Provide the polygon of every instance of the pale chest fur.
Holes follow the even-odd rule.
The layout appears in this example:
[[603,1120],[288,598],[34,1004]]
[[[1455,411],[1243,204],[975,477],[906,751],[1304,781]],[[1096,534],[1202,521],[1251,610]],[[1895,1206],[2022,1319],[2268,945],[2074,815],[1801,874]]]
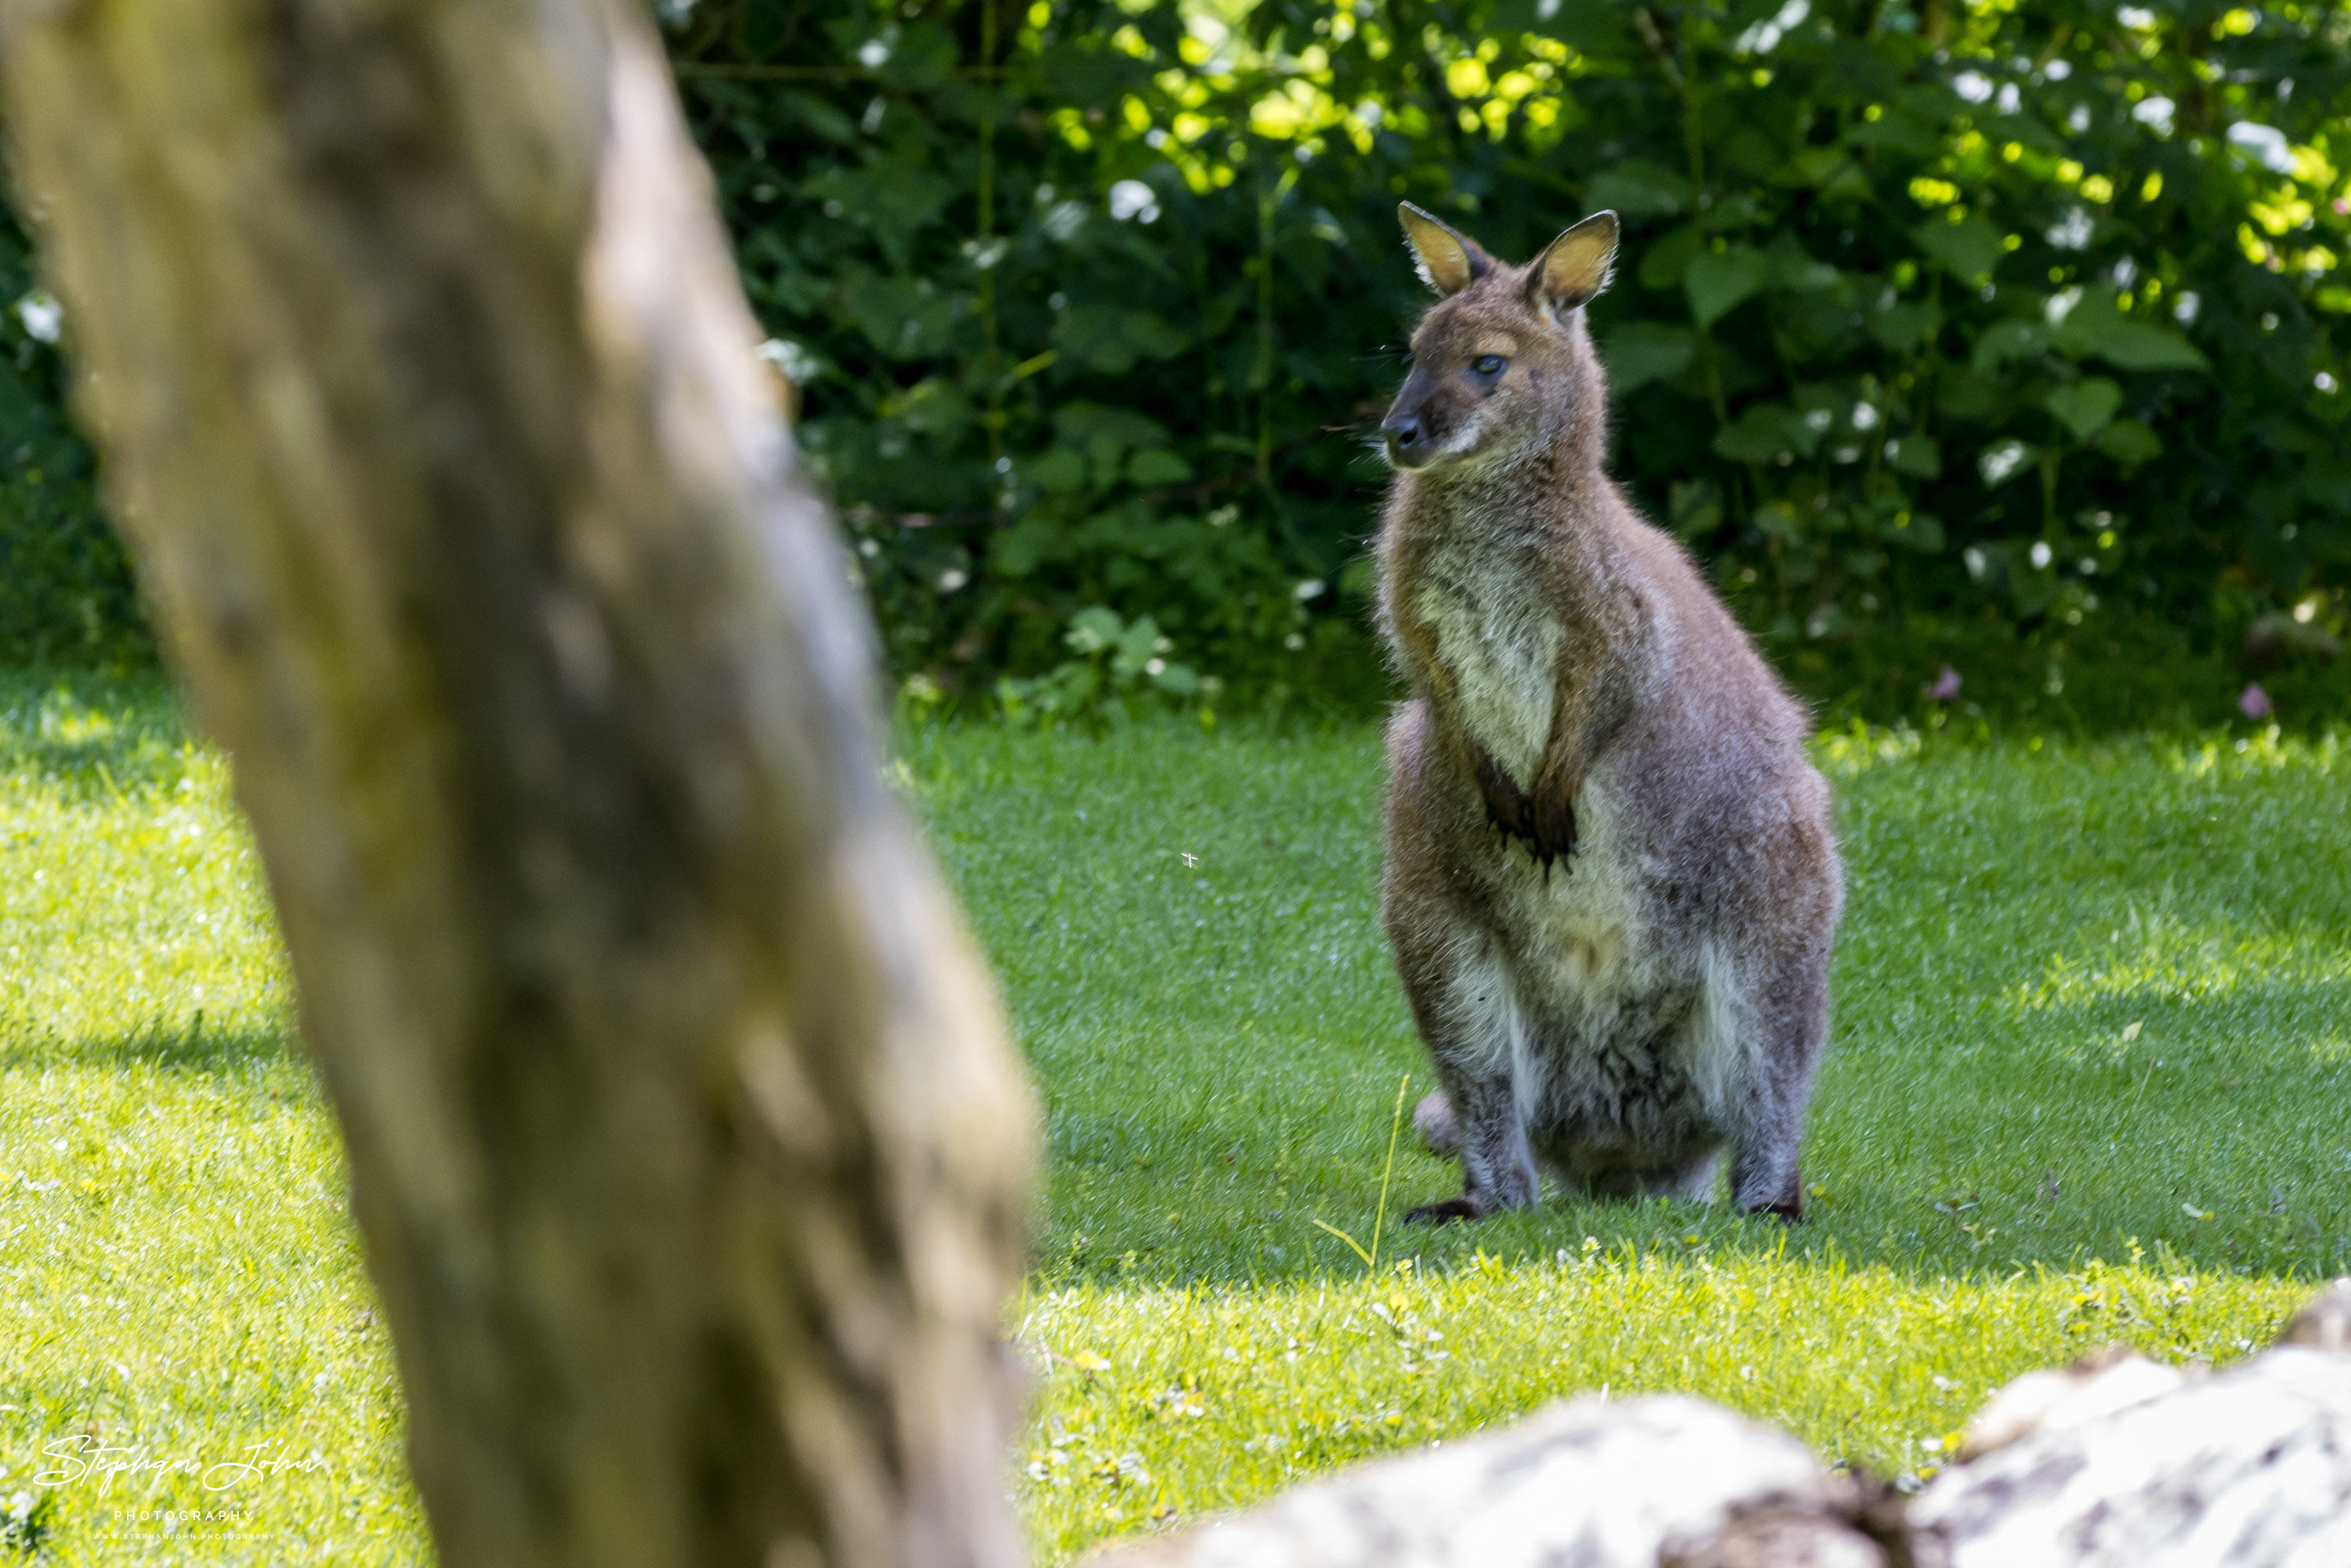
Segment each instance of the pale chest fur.
[[1458,718],[1471,737],[1525,789],[1533,787],[1552,727],[1563,632],[1558,619],[1544,601],[1531,562],[1491,547],[1440,543],[1430,549],[1403,609],[1429,631],[1445,686],[1452,692]]

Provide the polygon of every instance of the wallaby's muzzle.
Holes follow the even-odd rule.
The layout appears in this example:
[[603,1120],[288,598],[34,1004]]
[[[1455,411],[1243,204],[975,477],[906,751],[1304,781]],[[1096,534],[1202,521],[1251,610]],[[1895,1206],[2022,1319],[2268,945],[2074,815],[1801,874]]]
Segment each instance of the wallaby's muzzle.
[[1389,413],[1380,427],[1385,439],[1389,463],[1396,468],[1416,468],[1426,460],[1430,446],[1423,423],[1417,413],[1399,410]]
[[1394,468],[1409,470],[1424,467],[1434,458],[1439,441],[1425,410],[1428,393],[1422,375],[1417,370],[1408,378],[1379,427],[1384,439],[1387,460]]

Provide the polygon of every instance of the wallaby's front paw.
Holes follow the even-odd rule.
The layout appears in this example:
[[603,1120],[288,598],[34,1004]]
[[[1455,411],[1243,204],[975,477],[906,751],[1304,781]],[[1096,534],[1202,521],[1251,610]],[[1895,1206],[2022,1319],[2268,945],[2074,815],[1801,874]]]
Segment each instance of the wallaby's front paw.
[[1483,1208],[1465,1195],[1413,1208],[1403,1218],[1406,1224],[1441,1224],[1455,1220],[1474,1220],[1483,1218]]

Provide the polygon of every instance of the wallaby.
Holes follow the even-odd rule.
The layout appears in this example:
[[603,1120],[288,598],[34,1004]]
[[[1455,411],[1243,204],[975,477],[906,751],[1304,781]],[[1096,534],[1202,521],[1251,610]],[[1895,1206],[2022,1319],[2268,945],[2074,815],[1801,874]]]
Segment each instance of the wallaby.
[[1377,543],[1382,631],[1411,694],[1389,724],[1384,917],[1406,993],[1441,1085],[1416,1117],[1425,1138],[1464,1167],[1462,1195],[1411,1211],[1416,1220],[1474,1218],[1534,1202],[1542,1168],[1575,1195],[1708,1197],[1726,1146],[1734,1202],[1794,1221],[1803,1207],[1796,1151],[1827,1028],[1827,965],[1843,895],[1826,784],[1806,758],[1807,718],[1677,543],[1639,517],[1605,473],[1606,385],[1583,309],[1606,285],[1619,235],[1614,212],[1586,217],[1522,267],[1506,264],[1409,203],[1400,214],[1421,276],[1441,297],[1414,329],[1409,376],[1380,428],[1393,474]]

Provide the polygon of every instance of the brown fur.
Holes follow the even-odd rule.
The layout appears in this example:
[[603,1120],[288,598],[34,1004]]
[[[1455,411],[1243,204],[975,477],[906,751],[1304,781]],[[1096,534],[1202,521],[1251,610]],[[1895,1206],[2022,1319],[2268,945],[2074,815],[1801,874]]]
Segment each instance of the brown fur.
[[1734,1201],[1794,1219],[1802,1207],[1795,1149],[1827,1028],[1826,965],[1842,895],[1826,786],[1804,757],[1808,720],[1677,543],[1639,518],[1605,474],[1605,381],[1582,309],[1604,286],[1617,233],[1613,213],[1576,225],[1531,263],[1513,267],[1409,205],[1404,222],[1424,277],[1444,295],[1414,332],[1415,366],[1383,426],[1394,476],[1378,539],[1383,631],[1413,695],[1391,721],[1384,910],[1400,971],[1447,1100],[1424,1114],[1453,1134],[1465,1173],[1463,1195],[1415,1212],[1421,1218],[1472,1218],[1535,1200],[1539,1166],[1583,1194],[1709,1196],[1719,1153],[1729,1150]]

